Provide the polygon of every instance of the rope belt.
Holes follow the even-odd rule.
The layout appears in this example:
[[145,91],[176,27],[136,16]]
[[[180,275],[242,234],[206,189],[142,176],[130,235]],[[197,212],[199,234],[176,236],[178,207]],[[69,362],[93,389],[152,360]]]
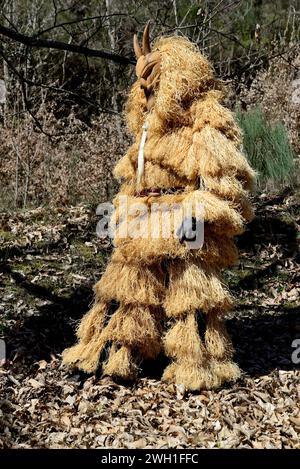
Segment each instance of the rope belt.
[[144,163],[145,165],[144,158],[144,147],[146,142],[149,124],[148,125],[147,119],[143,125],[143,130],[138,153],[138,165],[137,178],[137,182],[138,186],[140,185],[144,172]]
[[144,189],[140,191],[137,191],[135,194],[136,197],[142,197],[159,196],[168,194],[172,194],[184,191],[186,189],[183,187],[173,187],[169,188],[152,188]]

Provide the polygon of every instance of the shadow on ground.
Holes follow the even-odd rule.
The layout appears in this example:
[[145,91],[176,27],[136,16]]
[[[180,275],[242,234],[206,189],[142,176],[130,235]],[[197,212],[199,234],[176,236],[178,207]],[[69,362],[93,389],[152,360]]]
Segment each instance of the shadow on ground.
[[[300,320],[299,309],[295,307],[269,313],[262,311],[254,316],[245,316],[245,311],[241,311],[241,315],[227,321],[227,327],[232,338],[236,352],[236,361],[245,372],[252,376],[257,376],[268,373],[277,368],[287,370],[295,369],[297,365],[292,362],[291,357],[293,350],[292,341],[300,337]],[[25,363],[29,366],[42,359],[48,360],[52,354],[62,353],[63,349],[76,341],[74,331],[77,322],[88,309],[93,299],[93,291],[85,287],[77,289],[69,298],[58,299],[39,308],[38,314],[25,319],[21,327],[16,326],[7,332],[6,339],[9,357],[12,358],[18,351],[18,357],[24,359]],[[146,364],[146,371],[154,377],[159,377],[167,361],[162,357],[154,364]]]
[[77,322],[89,308],[93,301],[93,290],[85,285],[77,287],[69,297],[60,297],[54,294],[46,288],[35,284],[27,280],[25,276],[13,271],[12,275],[17,285],[28,293],[40,299],[47,300],[46,304],[36,308],[35,314],[22,320],[21,326],[17,321],[13,328],[6,330],[5,339],[7,348],[8,358],[12,359],[17,352],[19,361],[21,358],[28,366],[42,359],[49,359],[52,354],[62,353],[63,349],[75,342],[75,331]]
[[295,307],[294,309],[288,309],[284,312],[284,308],[279,312],[271,314],[264,314],[258,315],[254,318],[248,317],[234,318],[227,322],[228,330],[232,338],[234,347],[236,352],[235,359],[243,371],[252,376],[266,375],[275,369],[290,370],[296,369],[300,365],[292,362],[292,354],[295,350],[292,345],[294,340],[300,337],[300,322],[299,309]]

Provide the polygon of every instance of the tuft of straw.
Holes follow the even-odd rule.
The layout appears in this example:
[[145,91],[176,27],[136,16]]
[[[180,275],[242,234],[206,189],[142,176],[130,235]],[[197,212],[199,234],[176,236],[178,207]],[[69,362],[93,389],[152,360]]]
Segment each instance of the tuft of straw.
[[220,308],[225,312],[231,309],[233,305],[233,301],[225,286],[221,281],[220,276],[215,270],[209,269],[200,261],[182,261],[176,260],[170,262],[169,275],[169,287],[166,292],[164,306],[167,316],[174,317],[182,316],[188,312],[195,312],[198,310],[208,313],[216,308]]
[[102,302],[96,302],[92,309],[84,316],[77,330],[77,334],[79,341],[75,346],[67,349],[63,352],[63,361],[65,364],[74,365],[86,372],[95,372],[98,366],[99,358],[101,352],[104,347],[106,342],[102,334],[108,308],[106,304]]

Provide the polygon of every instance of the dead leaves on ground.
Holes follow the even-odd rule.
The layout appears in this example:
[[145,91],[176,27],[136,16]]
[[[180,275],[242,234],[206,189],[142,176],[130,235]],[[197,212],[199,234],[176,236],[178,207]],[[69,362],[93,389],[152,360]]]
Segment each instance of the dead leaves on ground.
[[[3,312],[2,331],[9,340],[9,359],[0,370],[0,447],[5,448],[236,448],[300,448],[300,373],[296,366],[291,365],[291,338],[298,338],[300,330],[295,322],[284,321],[299,303],[299,270],[295,253],[288,247],[289,234],[278,231],[273,239],[266,227],[262,226],[253,243],[242,251],[240,265],[227,274],[239,302],[237,310],[230,316],[232,332],[239,336],[238,351],[241,362],[249,372],[235,385],[215,391],[204,391],[199,394],[188,394],[179,386],[166,385],[158,380],[142,378],[134,387],[121,386],[108,379],[98,381],[64,369],[61,365],[60,353],[65,344],[52,342],[53,336],[47,334],[47,328],[36,333],[31,327],[53,327],[54,334],[62,320],[74,329],[76,321],[71,315],[73,306],[69,307],[68,298],[85,285],[89,290],[100,275],[110,246],[100,244],[95,235],[96,220],[85,207],[74,207],[70,209],[55,209],[51,212],[41,209],[19,213],[1,215],[1,252],[5,254],[5,268],[0,273],[0,307]],[[290,218],[286,229],[298,226],[299,218],[294,198],[290,196],[277,204],[258,208],[265,216]],[[49,315],[48,323],[38,325],[46,310]],[[33,286],[44,287],[34,291],[23,287]],[[282,231],[286,225],[282,222],[278,226]]]

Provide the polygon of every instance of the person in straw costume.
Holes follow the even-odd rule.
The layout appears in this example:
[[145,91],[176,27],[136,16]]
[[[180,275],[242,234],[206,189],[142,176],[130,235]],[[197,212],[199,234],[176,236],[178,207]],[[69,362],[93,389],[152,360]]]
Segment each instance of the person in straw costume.
[[[243,232],[245,223],[253,219],[253,212],[248,200],[249,191],[254,187],[255,175],[241,151],[241,133],[231,112],[222,106],[222,90],[209,62],[188,39],[176,36],[159,38],[150,48],[149,23],[144,30],[142,48],[134,36],[134,48],[137,59],[136,70],[137,80],[131,88],[126,107],[127,125],[136,140],[115,167],[115,176],[123,182],[114,202],[116,229],[114,241],[115,249],[105,272],[95,287],[95,305],[82,319],[77,332],[79,341],[76,345],[64,351],[63,360],[87,372],[94,372],[100,368],[103,375],[130,380],[135,379],[144,360],[155,359],[163,352],[171,360],[163,373],[162,380],[182,385],[189,390],[211,389],[239,378],[240,370],[232,360],[233,348],[225,327],[223,315],[233,307],[233,300],[222,279],[221,272],[236,263],[238,254],[233,238]],[[134,204],[142,204],[150,214],[153,206],[175,207],[185,203],[202,205],[204,224],[204,243],[197,249],[191,249],[190,237],[191,227],[183,221],[170,236],[151,236],[146,230],[141,237],[124,235],[125,209],[120,200],[126,196],[126,214]],[[131,212],[129,219],[143,224],[145,217]],[[160,219],[160,229],[164,226],[167,209]],[[193,212],[192,224],[197,226],[197,215]]]

